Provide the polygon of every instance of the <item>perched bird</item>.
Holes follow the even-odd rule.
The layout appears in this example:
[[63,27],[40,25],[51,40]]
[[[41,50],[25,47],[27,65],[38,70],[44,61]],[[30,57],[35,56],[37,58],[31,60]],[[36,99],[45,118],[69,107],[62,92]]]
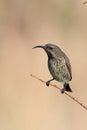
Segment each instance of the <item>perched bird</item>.
[[47,44],[43,46],[42,45],[33,47],[33,49],[36,48],[43,48],[47,54],[48,56],[48,67],[51,74],[53,78],[47,81],[46,84],[48,87],[49,85],[52,80],[56,80],[63,83],[63,88],[61,89],[61,93],[64,93],[64,91],[72,92],[72,90],[69,85],[69,82],[72,78],[71,67],[69,59],[66,55],[57,45],[51,44]]

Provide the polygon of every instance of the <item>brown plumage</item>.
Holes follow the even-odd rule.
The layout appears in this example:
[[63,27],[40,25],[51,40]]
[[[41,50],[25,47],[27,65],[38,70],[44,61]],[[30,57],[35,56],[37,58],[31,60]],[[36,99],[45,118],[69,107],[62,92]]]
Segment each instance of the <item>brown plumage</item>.
[[51,74],[53,78],[45,83],[47,84],[45,85],[49,86],[49,84],[52,80],[56,80],[63,83],[64,86],[62,90],[61,91],[63,94],[64,92],[65,91],[72,92],[72,91],[69,85],[69,81],[72,79],[72,75],[70,62],[68,57],[66,55],[57,45],[51,44],[47,44],[44,46],[37,46],[33,48],[43,48],[47,54],[48,56],[48,67]]

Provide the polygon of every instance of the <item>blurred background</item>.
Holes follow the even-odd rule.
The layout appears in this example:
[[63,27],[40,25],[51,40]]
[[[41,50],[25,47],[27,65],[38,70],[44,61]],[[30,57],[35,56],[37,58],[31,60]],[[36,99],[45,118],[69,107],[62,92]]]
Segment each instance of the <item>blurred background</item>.
[[[46,85],[37,80],[30,77],[30,74],[33,74],[46,81],[51,78],[47,65],[47,55],[42,49],[38,49],[32,50],[32,47],[38,45],[43,45],[47,43],[54,43],[60,47],[68,56],[71,62],[73,79],[70,83],[70,85],[73,91],[72,95],[78,99],[83,103],[87,105],[87,4],[83,5],[84,0],[78,1],[80,0],[0,0],[0,130],[58,130],[56,129],[65,130],[78,130],[76,129],[83,130],[87,130],[87,111],[68,97],[66,95],[62,95],[58,90],[52,87],[46,87]],[[62,84],[55,81],[51,83],[59,85],[62,89]]]

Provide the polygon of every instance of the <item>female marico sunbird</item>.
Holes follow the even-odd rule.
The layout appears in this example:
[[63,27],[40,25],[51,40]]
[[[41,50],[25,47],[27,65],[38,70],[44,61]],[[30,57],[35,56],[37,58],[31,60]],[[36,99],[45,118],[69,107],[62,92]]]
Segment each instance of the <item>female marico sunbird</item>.
[[69,82],[72,78],[71,67],[69,59],[66,55],[57,45],[51,44],[47,44],[43,46],[41,45],[33,47],[33,49],[36,48],[43,48],[47,54],[48,56],[48,67],[51,74],[53,78],[52,79],[47,81],[46,84],[48,87],[49,85],[52,80],[56,80],[63,83],[63,88],[61,89],[61,93],[64,93],[64,91],[72,92],[72,90],[69,85]]

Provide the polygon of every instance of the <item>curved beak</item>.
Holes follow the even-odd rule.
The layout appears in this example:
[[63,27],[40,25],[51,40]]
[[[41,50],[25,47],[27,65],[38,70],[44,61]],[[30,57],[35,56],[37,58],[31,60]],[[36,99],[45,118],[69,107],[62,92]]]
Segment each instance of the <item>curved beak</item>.
[[39,45],[32,48],[33,49],[37,48],[41,48],[45,49],[45,46]]

